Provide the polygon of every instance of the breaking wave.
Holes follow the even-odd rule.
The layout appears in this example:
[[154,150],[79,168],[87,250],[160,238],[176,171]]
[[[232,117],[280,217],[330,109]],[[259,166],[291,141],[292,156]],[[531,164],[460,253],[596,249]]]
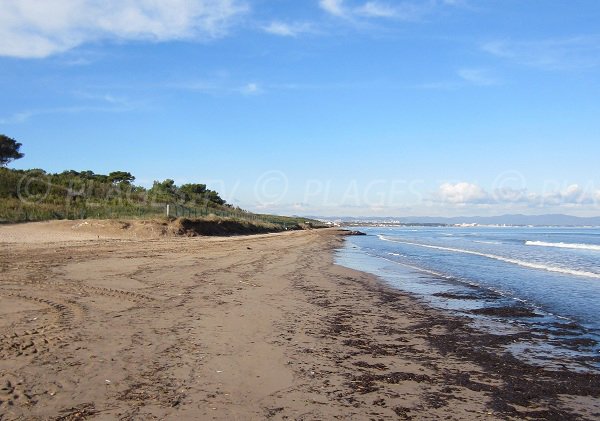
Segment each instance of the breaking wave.
[[524,245],[531,246],[548,247],[559,248],[572,249],[589,250],[600,251],[600,245],[587,244],[569,243],[562,243],[564,242],[555,243],[539,241],[526,241]]
[[382,235],[377,235],[381,240],[386,241],[426,248],[459,253],[479,256],[516,265],[523,267],[540,270],[583,277],[600,279],[600,274],[591,272],[578,270],[545,265],[540,263],[536,263],[485,253],[469,250],[447,247],[437,246],[406,241],[389,239]]

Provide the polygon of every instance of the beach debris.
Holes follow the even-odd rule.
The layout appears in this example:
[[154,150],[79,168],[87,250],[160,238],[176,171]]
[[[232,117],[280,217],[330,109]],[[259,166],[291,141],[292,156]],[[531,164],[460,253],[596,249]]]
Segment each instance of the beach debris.
[[542,317],[541,315],[535,312],[535,310],[529,308],[517,306],[505,306],[503,307],[486,307],[470,310],[470,313],[478,315],[494,316],[503,317],[522,317],[527,318]]
[[111,381],[107,379],[105,381],[106,384],[111,384]]
[[253,287],[255,287],[259,286],[253,283],[247,282],[241,280],[238,282],[246,285],[249,285]]
[[56,419],[63,420],[80,420],[87,419],[93,415],[98,414],[93,403],[83,403],[83,404],[67,409],[61,411],[61,416]]
[[5,394],[9,394],[13,392],[14,388],[12,384],[9,380],[6,380],[4,383],[3,387],[0,389],[0,393],[1,392]]

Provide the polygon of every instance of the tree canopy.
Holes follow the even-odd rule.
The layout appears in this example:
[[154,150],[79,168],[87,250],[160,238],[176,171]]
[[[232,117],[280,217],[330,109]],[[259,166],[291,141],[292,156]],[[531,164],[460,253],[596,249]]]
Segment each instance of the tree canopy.
[[109,173],[108,177],[109,181],[110,181],[115,184],[122,183],[130,183],[135,180],[135,178],[131,173],[123,171],[117,171]]
[[0,167],[4,167],[10,162],[14,160],[22,158],[25,155],[19,151],[22,144],[11,138],[5,135],[0,134]]
[[207,188],[206,184],[199,184],[193,183],[185,184],[178,187],[172,179],[167,179],[161,182],[155,180],[153,186],[148,192],[158,200],[162,200],[166,202],[173,201],[179,201],[199,205],[209,202],[219,205],[227,205],[225,200],[221,198],[217,192]]

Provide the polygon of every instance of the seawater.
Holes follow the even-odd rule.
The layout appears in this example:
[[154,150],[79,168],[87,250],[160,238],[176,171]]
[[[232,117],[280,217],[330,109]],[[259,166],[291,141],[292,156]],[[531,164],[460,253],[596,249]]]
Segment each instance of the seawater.
[[[525,329],[540,333],[537,340],[526,343],[516,343],[507,350],[532,361],[548,365],[554,360],[572,360],[573,364],[599,370],[600,350],[600,228],[470,227],[368,227],[360,229],[368,236],[351,236],[336,257],[338,264],[375,274],[393,287],[418,296],[430,305],[472,317],[473,323],[497,333],[509,333]],[[474,315],[478,310],[492,307],[514,307],[530,309],[536,317],[486,316]]]

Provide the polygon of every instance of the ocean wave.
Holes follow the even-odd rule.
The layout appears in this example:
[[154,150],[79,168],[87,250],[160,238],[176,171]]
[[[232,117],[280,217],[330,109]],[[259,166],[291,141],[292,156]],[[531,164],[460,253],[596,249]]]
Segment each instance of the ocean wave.
[[537,263],[529,262],[511,258],[469,250],[423,244],[398,240],[389,239],[382,235],[377,236],[382,240],[396,243],[409,245],[426,248],[452,252],[479,256],[516,265],[523,267],[540,270],[583,277],[600,279],[600,274],[591,272],[545,265]]
[[[482,288],[482,286],[475,282],[463,279],[458,278],[454,276],[435,271],[418,266],[414,265],[405,262],[389,259],[389,258],[377,255],[371,255],[374,257],[382,259],[398,265],[412,269],[416,271],[431,275],[437,278],[443,279],[471,286],[472,287]],[[506,292],[489,287],[484,287],[490,290],[497,293],[502,296],[507,296]]]
[[564,242],[555,243],[539,241],[526,241],[525,245],[531,246],[548,247],[558,248],[575,249],[589,250],[600,251],[600,245],[587,244],[571,243],[562,243]]
[[[439,278],[450,280],[454,280],[456,278],[441,273],[409,264],[390,259],[385,257],[374,255],[374,257],[378,257],[390,262],[415,270],[420,272],[429,274]],[[390,254],[392,253],[387,253]]]

